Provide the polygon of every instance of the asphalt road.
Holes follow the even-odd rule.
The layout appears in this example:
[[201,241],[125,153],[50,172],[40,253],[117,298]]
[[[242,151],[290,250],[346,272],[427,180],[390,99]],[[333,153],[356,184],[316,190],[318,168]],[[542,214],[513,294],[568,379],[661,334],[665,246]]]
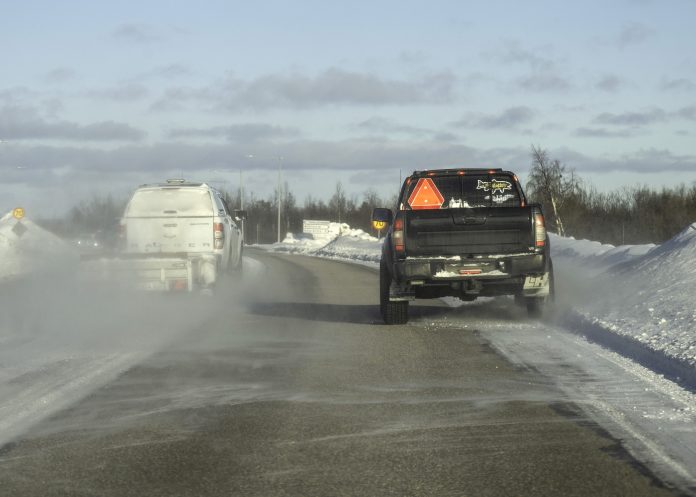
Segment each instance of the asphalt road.
[[413,307],[409,326],[382,326],[377,309],[378,273],[363,267],[306,257],[250,254],[265,265],[263,273],[249,274],[208,301],[177,299],[177,306],[196,305],[202,317],[196,326],[112,382],[32,429],[28,435],[0,448],[0,496],[206,496],[210,495],[269,496],[516,496],[537,495],[630,496],[679,494],[658,480],[624,451],[620,443],[589,420],[542,375],[510,365],[473,328],[432,327],[429,319],[451,311],[433,301]]

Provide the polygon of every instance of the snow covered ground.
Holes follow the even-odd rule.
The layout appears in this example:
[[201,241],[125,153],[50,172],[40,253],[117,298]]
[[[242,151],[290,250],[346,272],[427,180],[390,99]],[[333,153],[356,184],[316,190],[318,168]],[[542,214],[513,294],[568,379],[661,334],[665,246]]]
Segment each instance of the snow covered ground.
[[29,273],[62,267],[77,263],[79,258],[77,253],[72,249],[70,245],[51,233],[41,228],[29,219],[16,220],[10,211],[0,219],[0,280],[15,277]]
[[574,289],[572,307],[588,321],[607,331],[633,340],[664,355],[696,368],[696,222],[670,240],[658,246],[648,245],[616,247],[554,236],[551,242],[554,254],[554,262],[559,269],[558,276],[559,283],[566,279],[565,289]]
[[311,255],[344,260],[359,261],[378,264],[381,252],[381,241],[360,229],[351,229],[349,225],[344,223],[331,223],[328,235],[294,235],[289,233],[282,242],[268,245],[259,245],[259,247],[272,251]]

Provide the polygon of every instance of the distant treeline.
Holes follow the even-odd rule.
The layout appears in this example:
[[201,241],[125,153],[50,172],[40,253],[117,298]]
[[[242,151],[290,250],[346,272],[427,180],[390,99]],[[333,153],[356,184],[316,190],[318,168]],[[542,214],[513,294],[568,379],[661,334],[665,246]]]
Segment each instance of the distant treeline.
[[[691,223],[696,222],[696,185],[657,189],[646,186],[625,187],[618,191],[603,193],[588,185],[572,170],[568,169],[556,160],[549,160],[544,150],[532,147],[533,163],[526,189],[530,201],[542,203],[546,217],[548,229],[557,233],[614,244],[660,243],[672,237]],[[286,183],[281,196],[281,238],[288,233],[301,233],[303,219],[327,220],[341,222],[375,235],[370,219],[373,207],[395,207],[396,195],[388,199],[381,198],[372,188],[361,195],[348,196],[340,181],[328,201],[308,197],[300,205]],[[42,221],[43,225],[65,237],[76,237],[95,234],[107,240],[117,235],[119,219],[127,202],[108,196],[80,203],[71,209],[64,219]],[[248,244],[276,242],[278,229],[277,193],[266,199],[257,198],[252,194],[245,195],[244,206],[247,216],[245,223],[245,237]],[[234,210],[241,206],[239,193],[222,191],[229,204]]]
[[588,239],[616,245],[627,244],[658,243],[668,240],[690,224],[696,222],[696,185],[657,189],[647,186],[625,187],[617,191],[606,193],[599,192],[580,178],[572,168],[568,168],[556,159],[550,159],[547,152],[539,147],[532,146],[532,164],[526,189],[530,201],[541,203],[547,220],[547,225],[551,231],[580,239]]
[[[660,243],[669,239],[681,231],[690,224],[696,222],[696,185],[689,187],[683,185],[673,188],[663,188],[659,190],[643,186],[622,189],[618,191],[607,193],[600,193],[592,188],[581,188],[563,200],[559,213],[565,228],[565,235],[609,243],[614,245],[652,243]],[[555,223],[550,225],[553,231],[558,231]],[[544,212],[552,212],[547,207]]]

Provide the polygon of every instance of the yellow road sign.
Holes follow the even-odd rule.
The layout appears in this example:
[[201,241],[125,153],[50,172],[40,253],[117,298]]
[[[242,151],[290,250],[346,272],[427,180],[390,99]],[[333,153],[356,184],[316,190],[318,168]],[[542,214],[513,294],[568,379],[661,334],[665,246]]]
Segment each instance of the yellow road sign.
[[373,228],[377,230],[378,231],[380,231],[385,228],[386,224],[386,222],[382,221],[376,221],[376,220],[372,222]]
[[23,218],[25,216],[25,212],[23,208],[19,207],[18,207],[14,209],[12,214],[14,218],[19,220]]

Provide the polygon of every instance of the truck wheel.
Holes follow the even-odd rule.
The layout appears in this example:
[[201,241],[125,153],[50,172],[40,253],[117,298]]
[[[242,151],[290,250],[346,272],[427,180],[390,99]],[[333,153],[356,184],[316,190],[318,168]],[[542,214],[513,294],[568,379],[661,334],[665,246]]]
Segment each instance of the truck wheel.
[[549,270],[549,295],[545,297],[530,298],[526,299],[526,304],[528,316],[535,318],[539,318],[540,317],[549,310],[555,300],[555,282],[553,269],[553,265],[550,263]]
[[389,291],[392,279],[384,263],[380,261],[380,312],[385,323],[389,325],[398,324],[406,324],[408,320],[408,301],[391,302],[389,299]]
[[244,246],[240,247],[240,251],[237,263],[233,266],[231,266],[231,273],[236,276],[241,276],[243,272],[243,247]]

